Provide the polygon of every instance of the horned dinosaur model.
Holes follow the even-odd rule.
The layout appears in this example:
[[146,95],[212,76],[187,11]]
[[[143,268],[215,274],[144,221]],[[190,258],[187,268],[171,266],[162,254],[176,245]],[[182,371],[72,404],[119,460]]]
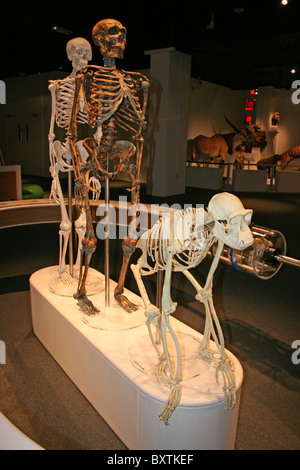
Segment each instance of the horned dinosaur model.
[[250,124],[243,129],[240,130],[230,122],[228,118],[225,116],[226,122],[233,128],[234,132],[223,134],[216,134],[210,137],[199,135],[192,140],[192,154],[191,159],[193,162],[208,161],[214,160],[219,157],[224,164],[226,154],[232,155],[234,153],[242,149],[246,152],[251,152],[253,146],[263,149],[267,143],[265,139],[265,132],[261,130],[257,124]]
[[[242,250],[250,246],[253,242],[253,236],[249,226],[252,216],[252,210],[245,208],[237,197],[228,193],[218,193],[210,200],[207,211],[202,208],[191,208],[171,212],[159,219],[153,227],[142,235],[137,244],[137,248],[142,249],[142,254],[137,263],[131,266],[144,304],[150,338],[159,358],[159,362],[156,368],[155,375],[160,382],[170,387],[171,391],[168,400],[159,416],[166,424],[181,399],[182,361],[179,341],[170,323],[169,315],[176,310],[176,306],[171,297],[171,285],[172,271],[181,271],[197,290],[196,299],[204,304],[206,316],[203,339],[199,349],[202,354],[211,358],[216,367],[216,379],[218,383],[220,373],[223,378],[225,399],[225,406],[229,409],[233,408],[236,402],[236,387],[235,376],[232,364],[225,351],[223,333],[213,303],[212,292],[213,276],[219,261],[224,244],[234,249]],[[158,272],[158,268],[165,271],[161,304],[162,312],[154,305],[150,301],[143,282],[142,277]],[[201,287],[190,271],[204,260],[214,242],[217,242],[217,247],[204,287]],[[174,344],[177,356],[176,366],[172,366],[166,338],[167,331],[171,334]],[[163,354],[159,349],[154,338],[153,328],[159,334],[163,348]],[[214,342],[214,349],[211,348],[210,339]]]
[[[96,239],[93,228],[86,174],[91,174],[99,180],[105,178],[113,178],[121,171],[128,171],[131,181],[131,204],[138,204],[140,197],[140,171],[143,148],[142,130],[145,124],[145,115],[149,84],[148,79],[139,73],[123,71],[116,68],[115,59],[123,58],[126,42],[127,30],[121,23],[113,19],[104,19],[95,25],[92,32],[93,41],[99,47],[104,60],[104,66],[89,66],[82,68],[76,77],[76,86],[71,121],[68,132],[75,176],[75,193],[77,204],[86,213],[86,234],[82,241],[82,253],[80,274],[76,297],[81,308],[85,313],[92,314],[98,312],[98,308],[93,305],[86,295],[86,280],[91,258],[96,248]],[[132,230],[123,242],[123,262],[115,296],[125,308],[132,309],[136,308],[123,295],[125,278],[130,256],[137,242],[136,232],[133,219],[131,224]],[[89,156],[87,160],[82,159],[77,147],[77,139],[81,93],[86,99],[88,125],[93,131],[93,137],[84,138],[83,145]],[[109,168],[109,159],[117,159],[118,162],[112,173]],[[118,131],[125,132],[126,140],[118,140]],[[130,164],[129,159],[135,153],[136,164]],[[137,212],[133,217],[137,220]],[[126,139],[130,136],[131,140]]]
[[285,152],[281,154],[276,154],[272,156],[262,159],[257,162],[257,166],[258,170],[263,170],[267,169],[269,172],[271,168],[271,165],[275,165],[278,164],[277,170],[279,171],[283,171],[291,161],[295,159],[300,157],[300,145],[291,148]]
[[[72,64],[73,69],[70,75],[63,79],[53,80],[49,81],[49,88],[51,95],[51,112],[50,127],[48,136],[49,144],[50,170],[52,181],[51,193],[50,197],[60,204],[61,214],[61,220],[59,234],[60,239],[59,260],[59,273],[60,277],[63,282],[71,282],[71,277],[74,271],[74,279],[79,272],[81,243],[85,232],[85,215],[83,211],[75,222],[75,227],[78,237],[78,252],[76,261],[74,267],[69,266],[69,271],[67,270],[66,259],[66,253],[68,246],[71,231],[72,223],[68,214],[63,193],[60,182],[59,176],[60,172],[72,172],[73,168],[71,162],[70,148],[68,136],[66,134],[63,141],[55,140],[55,124],[60,128],[67,131],[70,124],[75,92],[75,77],[80,68],[87,65],[92,58],[92,52],[90,43],[84,38],[78,37],[68,41],[66,49],[67,55]],[[87,119],[84,100],[81,96],[81,106],[78,115],[78,120],[83,124],[87,123]],[[81,156],[84,158],[84,151]],[[73,272],[69,272],[71,268]]]

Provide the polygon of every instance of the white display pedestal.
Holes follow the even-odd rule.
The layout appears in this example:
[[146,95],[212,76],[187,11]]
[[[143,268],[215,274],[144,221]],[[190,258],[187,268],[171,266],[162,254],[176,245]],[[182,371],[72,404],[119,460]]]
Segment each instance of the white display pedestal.
[[[185,450],[234,449],[239,407],[239,398],[243,375],[241,365],[232,354],[228,353],[235,366],[237,386],[237,403],[233,410],[225,410],[222,383],[218,386],[215,379],[215,367],[199,355],[199,373],[194,377],[187,377],[182,383],[182,397],[167,426],[157,418],[169,396],[169,389],[159,384],[148,372],[141,369],[149,353],[147,349],[148,334],[141,299],[133,293],[125,291],[129,299],[141,306],[136,313],[130,314],[121,309],[123,318],[128,318],[128,328],[126,329],[126,320],[122,321],[119,330],[112,321],[112,329],[108,329],[108,317],[109,311],[105,311],[105,296],[103,291],[89,298],[101,311],[98,319],[84,315],[80,310],[75,300],[67,297],[61,297],[49,291],[48,284],[58,267],[49,267],[34,273],[30,279],[30,284],[33,330],[37,337],[87,399],[130,450]],[[171,322],[174,329],[179,332],[178,336],[191,337],[192,341],[200,341],[203,336],[172,317]],[[140,364],[133,365],[132,360],[139,348],[139,344],[144,344],[145,337],[145,348],[140,350]],[[110,280],[111,300],[111,310],[118,308],[113,296],[114,282]],[[101,314],[104,319],[104,329],[101,329]]]
[[20,430],[15,426],[0,412],[0,450],[4,450],[8,451],[15,450],[43,450],[43,448],[33,441],[28,437]]

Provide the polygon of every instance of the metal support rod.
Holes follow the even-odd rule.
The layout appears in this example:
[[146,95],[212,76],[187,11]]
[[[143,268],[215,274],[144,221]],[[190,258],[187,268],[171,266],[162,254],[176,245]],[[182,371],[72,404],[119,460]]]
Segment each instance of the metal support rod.
[[68,216],[71,223],[71,228],[69,236],[69,273],[73,278],[73,235],[72,210],[72,172],[71,169],[68,173]]
[[[105,177],[105,201],[106,213],[107,223],[105,229],[105,258],[104,263],[105,263],[104,267],[105,275],[105,306],[108,307],[110,306],[110,297],[109,286],[110,282],[109,273],[109,212],[110,190],[110,182],[109,177]],[[109,156],[107,154],[107,172],[108,170],[109,160]]]
[[[164,272],[162,269],[158,268],[157,275],[157,282],[156,301],[156,305],[160,312],[159,321],[159,325],[161,325],[162,307],[162,288],[163,284]],[[156,344],[160,344],[160,336],[158,328],[156,331],[156,335],[155,342]]]
[[274,257],[278,262],[282,262],[282,263],[297,267],[300,267],[300,260],[295,259],[284,255],[275,255]]

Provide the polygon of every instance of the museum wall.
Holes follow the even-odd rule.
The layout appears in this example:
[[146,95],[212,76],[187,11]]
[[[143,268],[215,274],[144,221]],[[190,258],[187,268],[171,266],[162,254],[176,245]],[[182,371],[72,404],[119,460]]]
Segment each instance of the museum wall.
[[241,128],[243,124],[242,121],[243,113],[244,91],[240,91],[232,90],[226,87],[192,78],[191,80],[190,101],[188,132],[188,139],[192,139],[200,134],[208,136],[218,133],[225,133],[234,131],[225,121],[224,114],[236,127]]
[[[233,131],[225,121],[224,114],[239,129],[245,126],[244,119],[246,113],[245,108],[245,99],[247,90],[234,90],[215,84],[191,78],[190,104],[188,130],[188,139],[192,139],[200,134],[210,136],[216,133],[225,133]],[[256,102],[256,108],[253,116],[256,123],[265,131],[268,144],[264,150],[259,154],[254,156],[254,160],[267,157],[277,153],[281,154],[296,145],[300,145],[299,130],[299,115],[300,105],[295,105],[291,100],[293,90],[279,89],[272,87],[261,87],[257,89]],[[277,129],[271,126],[271,119],[275,112],[279,112],[280,117],[280,121]],[[226,161],[231,161],[230,157],[227,156]]]
[[[261,153],[262,157],[267,157],[277,153],[280,154],[295,146],[300,145],[300,137],[299,133],[300,127],[300,118],[299,120],[300,105],[295,105],[292,101],[292,93],[294,90],[279,89],[272,87],[260,87],[259,91],[257,109],[257,122],[262,124],[262,128],[265,130],[268,142],[268,144],[264,151]],[[278,127],[276,134],[270,126],[271,122],[271,118],[275,112],[279,112],[280,120]]]
[[[8,165],[21,165],[22,174],[37,176],[49,176],[49,150],[48,135],[50,122],[51,108],[51,100],[50,93],[48,89],[48,81],[63,78],[68,74],[61,72],[50,72],[13,78],[5,80],[6,86],[6,105],[0,106],[1,114],[0,145],[4,158],[5,163]],[[61,133],[57,131],[56,136],[58,139]]]
[[[50,94],[48,88],[48,80],[66,77],[67,73],[55,72],[13,78],[6,81],[7,105],[0,105],[0,146],[6,164],[12,165],[21,164],[22,174],[42,176],[49,176],[48,136],[51,107]],[[225,120],[225,115],[238,128],[243,128],[245,94],[246,90],[232,90],[223,86],[191,78],[188,125],[188,141],[200,134],[210,136],[216,133],[225,133],[233,131]],[[268,144],[260,156],[262,158],[283,152],[294,146],[299,145],[299,112],[300,106],[293,103],[291,99],[293,90],[277,89],[270,87],[260,87],[258,91],[257,100],[256,121],[266,133]],[[147,115],[148,126],[144,133],[145,142],[141,173],[141,181],[146,183],[149,170],[149,139],[154,131],[159,133],[157,102],[157,83],[151,83]],[[271,117],[277,111],[280,115],[278,130],[274,131],[270,125]],[[150,70],[142,70],[141,72],[151,79]],[[57,138],[59,133],[57,129]]]

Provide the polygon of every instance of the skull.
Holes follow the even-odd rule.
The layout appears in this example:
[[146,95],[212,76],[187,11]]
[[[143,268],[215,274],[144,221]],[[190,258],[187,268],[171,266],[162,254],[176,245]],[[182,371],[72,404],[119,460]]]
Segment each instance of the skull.
[[213,230],[214,235],[225,244],[234,249],[242,250],[252,245],[253,241],[253,236],[249,226],[252,216],[253,211],[250,209],[245,209],[239,198],[232,194],[224,192],[215,195],[210,201],[208,207],[208,212],[213,216],[215,223]]
[[71,40],[67,43],[66,50],[68,58],[72,63],[73,68],[76,72],[82,67],[86,66],[92,58],[92,51],[90,43],[86,39],[78,37]]
[[127,31],[125,27],[123,27],[121,23],[116,20],[112,19],[105,19],[98,22],[94,27],[92,31],[92,35],[94,43],[98,46],[100,46],[100,51],[104,58],[108,57],[113,58],[123,58],[125,48]]

